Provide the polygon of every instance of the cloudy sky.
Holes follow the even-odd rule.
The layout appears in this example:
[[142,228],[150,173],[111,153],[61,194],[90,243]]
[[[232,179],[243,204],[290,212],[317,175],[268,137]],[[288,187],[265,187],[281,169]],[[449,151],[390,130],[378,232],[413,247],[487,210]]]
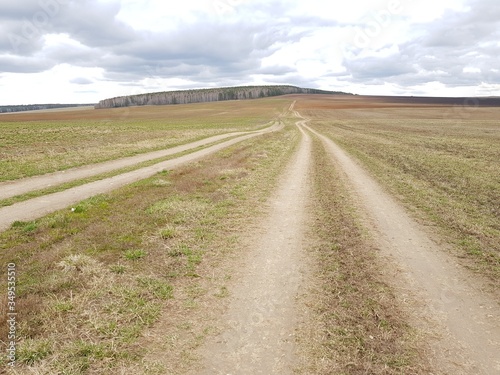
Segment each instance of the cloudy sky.
[[496,0],[111,0],[0,0],[0,105],[39,103],[93,103],[109,97],[167,90],[258,84],[289,84],[305,87],[345,91],[362,94],[455,96],[500,96],[500,3]]

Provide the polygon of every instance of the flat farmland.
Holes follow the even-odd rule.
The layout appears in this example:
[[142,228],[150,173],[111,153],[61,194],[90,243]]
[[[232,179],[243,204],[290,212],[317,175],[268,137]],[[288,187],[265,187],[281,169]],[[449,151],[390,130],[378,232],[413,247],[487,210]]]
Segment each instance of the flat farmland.
[[279,99],[234,102],[222,102],[208,105],[203,103],[191,105],[134,107],[126,108],[95,110],[83,109],[29,113],[6,114],[0,115],[0,181],[6,181],[64,170],[74,167],[95,163],[162,149],[219,134],[237,131],[255,130],[261,128],[284,109],[285,103]]
[[[113,177],[95,177],[110,188],[100,193],[92,182],[79,182],[91,194],[26,220],[16,220],[0,233],[0,265],[15,264],[17,337],[15,374],[195,374],[238,373],[290,374],[491,374],[500,368],[499,246],[500,145],[499,107],[457,105],[451,100],[438,101],[335,95],[289,95],[270,99],[113,110],[81,110],[0,116],[0,125],[11,132],[2,139],[2,152],[10,152],[11,174],[1,188],[23,177],[75,167],[170,147],[218,134],[260,130],[232,136],[230,140],[172,155],[168,168],[161,163],[131,182],[116,182],[128,173],[118,169]],[[0,208],[7,216],[18,210],[34,211],[37,204],[60,201],[61,194],[79,194],[64,185],[58,193],[36,192],[38,196]],[[1,293],[0,320],[7,321],[7,293]],[[9,326],[0,326],[1,351],[5,353]],[[7,290],[6,278],[0,279],[0,290]],[[6,357],[0,357],[0,366],[8,365]]]
[[362,163],[391,193],[395,195],[418,216],[441,229],[460,251],[458,256],[472,260],[469,266],[490,277],[494,286],[498,291],[500,275],[500,107],[452,106],[416,106],[375,102],[368,108],[361,104],[359,108],[336,108],[332,104],[328,109],[328,101],[310,99],[299,103],[297,109],[305,116],[311,118],[311,126],[335,141]]

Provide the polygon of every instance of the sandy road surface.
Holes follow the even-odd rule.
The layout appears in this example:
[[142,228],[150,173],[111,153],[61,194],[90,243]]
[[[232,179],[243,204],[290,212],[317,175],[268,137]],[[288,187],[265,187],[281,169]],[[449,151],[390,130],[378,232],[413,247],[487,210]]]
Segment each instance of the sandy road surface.
[[258,230],[247,239],[248,256],[236,278],[236,283],[230,290],[231,300],[228,310],[222,320],[225,327],[222,334],[208,341],[201,352],[204,359],[204,369],[196,374],[291,374],[293,370],[295,341],[294,332],[297,322],[296,297],[307,267],[302,252],[305,240],[304,231],[307,223],[308,175],[310,160],[311,142],[309,136],[303,132],[299,150],[288,167],[274,196],[270,202],[269,215],[259,226]]
[[489,375],[500,374],[500,309],[497,301],[483,292],[473,276],[460,266],[433,241],[421,225],[411,218],[399,204],[390,196],[356,163],[339,147],[331,140],[306,126],[308,130],[319,136],[328,152],[342,171],[358,197],[361,210],[368,215],[374,238],[383,255],[396,265],[402,274],[396,275],[395,286],[401,295],[413,300],[413,307],[418,317],[418,325],[426,331],[431,332],[434,355],[433,361],[436,367],[447,374],[480,374]]
[[0,231],[7,229],[14,221],[26,221],[35,219],[57,210],[65,208],[82,200],[98,194],[105,193],[134,182],[144,179],[164,170],[168,169],[172,169],[207,156],[218,151],[242,141],[262,134],[280,129],[282,125],[276,123],[272,126],[260,131],[250,133],[206,148],[181,157],[166,161],[147,167],[142,168],[112,177],[79,186],[55,193],[42,196],[11,205],[6,207],[0,208]]
[[12,181],[0,182],[0,200],[5,199],[37,190],[59,185],[65,183],[98,175],[122,168],[132,166],[147,161],[172,155],[200,147],[232,137],[255,132],[234,132],[226,134],[222,134],[186,144],[177,146],[163,150],[156,151],[95,164],[88,165],[57,172]]

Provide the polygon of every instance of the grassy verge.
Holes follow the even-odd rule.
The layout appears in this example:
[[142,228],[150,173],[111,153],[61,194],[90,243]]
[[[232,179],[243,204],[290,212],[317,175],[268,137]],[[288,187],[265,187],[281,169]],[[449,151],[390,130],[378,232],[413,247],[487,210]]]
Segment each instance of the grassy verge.
[[[204,298],[222,298],[226,295],[223,280],[213,285],[212,276],[229,253],[237,252],[238,235],[259,210],[260,202],[265,199],[296,144],[296,130],[288,128],[280,132],[252,139],[225,150],[206,160],[171,172],[166,172],[106,195],[97,196],[82,202],[72,210],[61,211],[30,223],[15,223],[12,229],[0,234],[0,264],[16,263],[18,327],[17,373],[53,374],[130,373],[158,374],[173,373],[190,364],[192,348],[200,343],[207,328],[204,323],[207,313],[198,302]],[[148,345],[147,337],[158,331],[158,336],[175,343],[163,348],[155,358],[146,358],[148,353],[158,350],[158,343]],[[1,326],[0,336],[2,341],[1,350],[5,353],[6,326]],[[2,301],[1,320],[6,321],[6,296]],[[181,330],[188,337],[182,344],[177,341]],[[5,280],[1,280],[0,288],[6,290]],[[175,321],[168,320],[170,316],[181,317]]]
[[[497,120],[485,118],[477,120],[473,118],[457,120],[451,119],[413,118],[411,110],[401,114],[401,118],[376,118],[376,112],[365,114],[366,119],[336,119],[322,114],[313,121],[315,128],[333,139],[366,166],[374,176],[418,216],[428,222],[432,222],[455,248],[459,257],[463,259],[465,265],[488,277],[494,287],[498,290],[500,275],[500,166],[500,151],[499,147],[500,133]],[[482,110],[478,109],[474,115],[480,116]]]
[[77,111],[39,113],[35,114],[23,113],[4,115],[0,117],[0,182],[38,175],[83,165],[101,162],[175,146],[211,136],[234,131],[257,130],[281,113],[291,102],[286,99],[273,98],[251,101],[189,104],[176,106],[155,106],[89,111]]
[[408,324],[407,320],[390,288],[384,281],[384,267],[363,231],[346,188],[321,143],[314,139],[313,207],[313,225],[311,237],[318,240],[309,248],[313,261],[313,276],[310,294],[305,298],[313,315],[299,339],[309,361],[301,369],[302,373],[313,374],[429,374],[416,334]]

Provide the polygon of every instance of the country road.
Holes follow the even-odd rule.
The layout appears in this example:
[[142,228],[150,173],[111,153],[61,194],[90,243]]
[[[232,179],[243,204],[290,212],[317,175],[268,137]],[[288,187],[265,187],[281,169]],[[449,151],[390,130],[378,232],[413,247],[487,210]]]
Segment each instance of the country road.
[[205,359],[204,369],[199,373],[206,374],[292,374],[294,369],[295,347],[295,338],[294,334],[298,319],[296,300],[303,278],[307,278],[307,264],[303,250],[306,240],[305,229],[309,220],[307,212],[309,189],[307,176],[311,161],[311,141],[309,135],[301,130],[302,136],[299,150],[289,165],[270,203],[268,217],[260,223],[259,228],[247,240],[247,257],[241,271],[237,276],[238,281],[231,292],[233,296],[229,309],[223,319],[225,330],[221,335],[208,342],[202,350],[202,355]]
[[[273,176],[279,176],[268,200],[250,201],[263,210],[241,227],[229,233],[242,241],[236,260],[222,257],[222,265],[228,269],[227,299],[207,299],[199,318],[180,298],[163,301],[176,306],[179,326],[195,326],[215,328],[194,337],[191,347],[195,353],[176,374],[204,375],[251,374],[302,374],[301,365],[308,360],[297,336],[306,320],[320,321],[303,297],[315,276],[311,244],[318,240],[311,229],[321,216],[312,211],[319,195],[314,178],[327,168],[335,168],[353,204],[352,208],[360,222],[368,243],[367,250],[377,249],[375,256],[385,268],[383,277],[408,319],[407,323],[428,349],[430,367],[435,374],[470,374],[489,375],[500,374],[500,307],[498,301],[483,287],[481,279],[459,264],[446,248],[446,243],[421,220],[417,220],[364,169],[362,165],[328,137],[315,129],[314,122],[294,110],[295,100],[288,109],[286,130],[294,134],[280,140],[289,146],[289,154],[278,151],[274,154],[286,155]],[[161,171],[173,169],[201,159],[240,142],[267,133],[282,130],[284,126],[281,120],[259,131],[224,134],[169,149],[38,177],[0,184],[0,199],[111,171],[185,151],[189,154],[100,180],[21,202],[0,209],[0,231],[8,229],[13,222],[33,220],[60,209],[67,209],[84,199],[101,194],[149,177]],[[176,345],[177,335],[163,336],[161,324],[150,328],[160,338],[144,352],[152,352],[155,357],[162,355],[159,343]],[[210,282],[210,277],[192,272],[187,283]],[[168,239],[148,235],[147,239],[158,241],[165,251],[170,250]],[[319,149],[332,164],[322,164],[314,157]],[[177,262],[182,260],[182,253],[171,253]],[[208,315],[216,303],[218,314]],[[129,221],[129,205],[123,205]],[[329,241],[328,251],[336,251]],[[401,369],[394,365],[392,375]],[[331,310],[321,313],[336,315]],[[327,210],[331,205],[321,203]],[[369,294],[373,291],[370,283]]]
[[[45,195],[0,208],[0,231],[5,230],[15,221],[27,221],[36,219],[54,211],[65,208],[80,201],[98,194],[102,194],[151,176],[161,171],[176,168],[187,163],[195,161],[242,141],[259,135],[278,130],[283,126],[277,122],[271,126],[262,130],[240,134],[236,133],[235,138],[210,146],[183,156],[108,178],[85,184],[59,192]],[[80,168],[68,173],[60,172],[54,174],[15,181],[11,183],[0,185],[0,197],[5,197],[43,188],[49,185],[57,184],[91,176],[101,173],[136,164],[142,161],[149,160],[196,148],[228,137],[235,136],[235,132],[213,137],[171,149],[157,152],[98,165]],[[4,188],[7,193],[2,193]]]
[[393,287],[400,292],[401,298],[413,303],[413,313],[418,315],[415,319],[425,326],[425,330],[432,332],[437,339],[431,342],[437,367],[450,374],[479,374],[490,375],[500,373],[500,309],[497,301],[484,292],[474,276],[462,267],[435,242],[424,226],[409,216],[400,204],[383,190],[367,172],[331,140],[306,125],[306,129],[321,139],[328,153],[345,175],[348,184],[352,189],[358,200],[358,208],[368,219],[368,226],[374,241],[384,257],[398,269],[397,279],[393,280]]
[[248,258],[230,292],[232,298],[227,312],[221,319],[225,328],[221,334],[208,341],[200,351],[204,361],[202,367],[196,374],[293,374],[296,355],[293,337],[298,320],[297,311],[305,308],[297,305],[299,287],[308,276],[306,255],[303,250],[309,240],[304,234],[308,224],[308,202],[310,194],[308,175],[311,162],[311,136],[318,137],[357,198],[359,211],[367,218],[367,226],[373,241],[387,260],[388,268],[400,270],[393,274],[392,286],[399,293],[402,303],[412,305],[409,313],[432,350],[431,365],[441,374],[473,374],[491,375],[500,373],[500,310],[497,302],[481,290],[467,271],[459,267],[448,254],[434,242],[423,226],[409,216],[398,202],[385,192],[357,163],[332,141],[307,125],[308,120],[294,111],[302,138],[299,149],[285,172],[271,200],[268,215],[248,242]]
[[155,151],[95,164],[87,165],[57,172],[5,182],[0,182],[0,200],[9,198],[34,191],[57,186],[65,183],[106,173],[123,168],[133,166],[144,162],[169,156],[179,153],[196,149],[228,138],[235,137],[247,134],[258,133],[261,131],[240,132],[234,132],[213,136],[196,141],[162,150]]

